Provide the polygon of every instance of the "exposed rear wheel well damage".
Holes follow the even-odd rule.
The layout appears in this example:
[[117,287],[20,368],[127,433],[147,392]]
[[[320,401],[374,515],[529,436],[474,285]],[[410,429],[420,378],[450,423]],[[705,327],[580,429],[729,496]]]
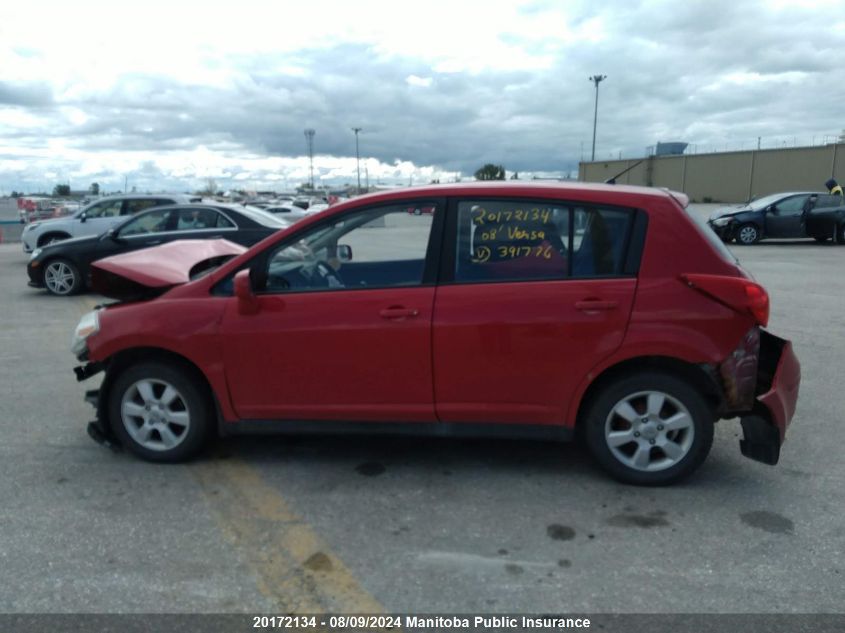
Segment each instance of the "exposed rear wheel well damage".
[[657,356],[649,356],[629,359],[606,369],[592,381],[580,402],[576,422],[576,427],[580,427],[584,418],[585,413],[596,396],[608,386],[623,378],[642,371],[660,372],[682,379],[703,395],[706,401],[710,406],[714,421],[718,418],[718,412],[723,404],[723,397],[715,377],[709,373],[705,367],[669,357]]

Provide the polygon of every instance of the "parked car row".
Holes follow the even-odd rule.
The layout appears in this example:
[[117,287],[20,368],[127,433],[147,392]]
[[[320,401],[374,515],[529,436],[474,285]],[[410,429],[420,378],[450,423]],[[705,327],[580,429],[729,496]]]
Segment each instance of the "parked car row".
[[[238,205],[215,205],[188,203],[153,207],[131,215],[117,211],[134,208],[133,203],[160,203],[169,201],[162,197],[120,199],[99,203],[87,209],[94,217],[79,217],[61,224],[63,230],[86,233],[92,228],[107,229],[97,234],[59,240],[48,240],[46,236],[55,235],[55,227],[41,232],[41,245],[33,250],[27,266],[30,286],[46,288],[51,294],[63,296],[74,294],[90,287],[90,263],[105,257],[183,239],[224,239],[249,247],[281,229],[287,227],[289,223],[260,209]],[[113,215],[102,217],[104,211],[114,211]]]
[[[187,240],[110,256],[88,264],[95,290],[121,300],[82,317],[71,349],[81,364],[75,370],[79,381],[105,371],[101,388],[87,393],[98,414],[88,431],[98,441],[119,444],[141,457],[156,462],[176,462],[195,456],[211,433],[392,433],[447,436],[506,436],[565,441],[581,431],[596,461],[621,482],[652,485],[669,484],[693,473],[710,451],[715,421],[739,417],[743,429],[742,454],[765,463],[776,464],[797,400],[801,369],[789,342],[766,331],[770,299],[711,231],[687,214],[685,196],[661,190],[603,185],[507,182],[426,187],[361,196],[290,225],[247,249],[251,239]],[[143,214],[99,238],[104,255],[153,233],[175,235],[190,206],[172,205]],[[233,207],[202,206],[216,218],[210,237],[237,236],[244,230]],[[35,256],[41,270],[49,266],[46,254],[62,247],[54,244]],[[169,230],[156,229],[159,218]]]
[[843,196],[807,191],[774,194],[757,199],[743,205],[719,209],[710,216],[709,225],[724,242],[734,241],[747,245],[769,238],[813,238],[821,243],[829,239],[840,244],[845,244],[845,202]]
[[110,197],[95,201],[83,207],[71,216],[56,219],[32,222],[26,225],[22,234],[23,252],[30,253],[36,248],[45,246],[51,243],[75,237],[99,235],[131,216],[147,208],[171,204],[195,202],[200,202],[203,198],[181,194],[159,194],[155,195],[130,195]]

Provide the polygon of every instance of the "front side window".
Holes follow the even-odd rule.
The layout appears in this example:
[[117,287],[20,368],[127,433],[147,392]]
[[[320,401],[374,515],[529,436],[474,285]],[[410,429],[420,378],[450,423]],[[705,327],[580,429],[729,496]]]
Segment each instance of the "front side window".
[[85,211],[86,218],[97,218],[116,217],[120,215],[122,204],[122,200],[113,200],[99,203],[91,207]]
[[126,237],[170,230],[169,227],[173,225],[172,216],[176,211],[164,209],[149,212],[139,215],[122,226],[119,232],[119,237]]
[[[253,281],[257,292],[274,292],[377,288],[418,285],[422,283],[428,246],[434,214],[408,215],[407,205],[391,205],[349,213],[329,223],[317,226],[298,236],[295,242],[283,244],[270,254],[262,275]],[[434,202],[426,205],[435,207]]]
[[782,201],[777,204],[776,207],[778,214],[787,216],[792,215],[797,215],[801,214],[808,198],[808,196],[793,196]]
[[633,211],[521,200],[461,201],[458,205],[458,226],[456,247],[455,282],[542,280],[621,275],[624,267],[625,248],[633,215]]

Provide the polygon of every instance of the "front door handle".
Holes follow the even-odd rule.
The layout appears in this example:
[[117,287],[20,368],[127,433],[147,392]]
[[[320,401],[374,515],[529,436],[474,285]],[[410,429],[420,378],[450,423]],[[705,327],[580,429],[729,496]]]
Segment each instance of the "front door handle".
[[411,309],[400,306],[393,306],[388,308],[382,309],[379,313],[382,318],[389,319],[401,319],[418,316],[419,312],[417,309]]
[[586,312],[595,311],[605,311],[615,309],[619,306],[619,301],[591,299],[577,301],[575,304],[576,309]]

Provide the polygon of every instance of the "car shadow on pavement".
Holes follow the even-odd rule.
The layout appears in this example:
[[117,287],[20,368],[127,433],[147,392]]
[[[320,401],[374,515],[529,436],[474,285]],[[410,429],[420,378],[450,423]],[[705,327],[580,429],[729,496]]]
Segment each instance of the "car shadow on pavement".
[[[350,468],[362,475],[379,475],[386,472],[399,470],[403,472],[466,475],[495,472],[499,475],[534,476],[560,478],[620,486],[593,461],[584,442],[579,438],[571,442],[557,442],[519,439],[403,437],[399,436],[282,435],[278,436],[246,436],[217,439],[212,442],[201,459],[212,460],[236,458],[254,466],[269,467],[280,466],[302,468],[314,468],[316,472],[326,468]],[[714,454],[692,478],[673,487],[704,486],[719,488],[737,474],[731,464],[713,463],[718,460]]]
[[560,473],[570,472],[599,473],[581,442],[549,442],[528,440],[498,439],[410,437],[405,436],[280,435],[257,437],[248,436],[225,438],[215,441],[206,453],[210,459],[236,456],[254,464],[269,465],[277,461],[296,462],[300,465],[359,462],[427,469],[442,468],[447,465],[459,468],[492,467],[503,470]]

